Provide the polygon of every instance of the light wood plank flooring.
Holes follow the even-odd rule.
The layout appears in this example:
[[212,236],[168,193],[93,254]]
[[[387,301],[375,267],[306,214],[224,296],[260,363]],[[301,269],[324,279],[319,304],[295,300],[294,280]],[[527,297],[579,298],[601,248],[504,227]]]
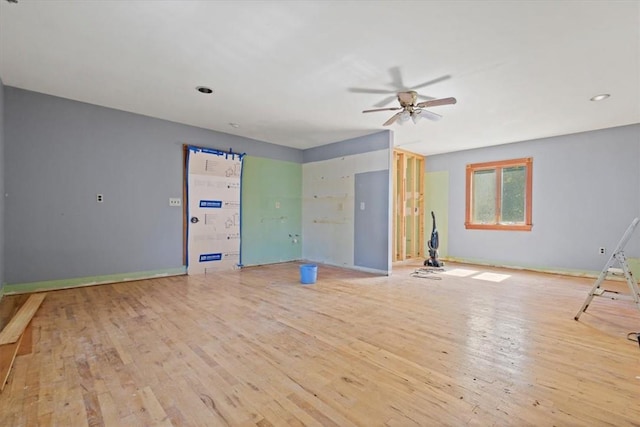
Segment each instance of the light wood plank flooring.
[[[463,268],[511,275],[501,283],[443,275],[441,280],[414,278],[408,274],[420,265],[398,265],[389,278],[320,265],[316,285],[299,285],[298,264],[288,263],[202,277],[175,277],[49,292],[33,321],[33,354],[19,356],[0,399],[0,426],[152,426],[156,425],[197,426],[402,426],[463,425],[562,426],[640,426],[640,347],[626,338],[627,332],[640,330],[640,313],[629,303],[597,299],[577,323],[573,318],[591,286],[592,280],[474,266],[446,265],[446,269]],[[609,286],[624,289],[624,284],[614,283]]]

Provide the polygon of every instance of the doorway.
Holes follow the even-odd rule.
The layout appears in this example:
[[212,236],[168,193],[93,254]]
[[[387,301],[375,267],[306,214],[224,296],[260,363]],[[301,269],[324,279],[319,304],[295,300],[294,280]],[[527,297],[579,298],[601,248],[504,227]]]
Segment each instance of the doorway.
[[424,201],[424,156],[402,150],[394,149],[394,169],[393,173],[394,197],[394,242],[393,261],[401,261],[420,258],[424,258],[424,230],[425,224]]
[[184,146],[185,160],[185,179],[184,183],[186,196],[184,230],[186,245],[184,255],[187,267],[187,274],[206,274],[218,271],[235,269],[241,266],[240,213],[240,199],[242,162],[244,154],[235,153],[193,146]]

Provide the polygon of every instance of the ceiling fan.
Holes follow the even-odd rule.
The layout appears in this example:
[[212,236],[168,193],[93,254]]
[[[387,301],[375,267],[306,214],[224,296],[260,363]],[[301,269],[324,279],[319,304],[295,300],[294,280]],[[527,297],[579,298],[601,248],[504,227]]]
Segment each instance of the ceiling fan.
[[454,104],[458,101],[454,97],[435,99],[417,103],[418,94],[415,91],[397,92],[397,97],[400,107],[381,108],[364,110],[363,113],[383,111],[399,111],[386,121],[382,126],[388,126],[396,122],[401,123],[410,119],[410,117],[415,124],[420,118],[424,118],[435,121],[439,120],[442,116],[427,110],[424,108]]
[[[355,93],[380,94],[385,94],[390,95],[373,105],[376,107],[382,108],[392,102],[397,96],[398,92],[404,92],[415,91],[441,82],[450,79],[451,75],[444,75],[417,85],[409,86],[404,83],[401,68],[397,66],[388,69],[392,80],[387,85],[391,87],[388,89],[366,88],[358,88],[354,87],[348,88],[349,91]],[[419,94],[416,96],[422,100],[432,100],[436,98]]]

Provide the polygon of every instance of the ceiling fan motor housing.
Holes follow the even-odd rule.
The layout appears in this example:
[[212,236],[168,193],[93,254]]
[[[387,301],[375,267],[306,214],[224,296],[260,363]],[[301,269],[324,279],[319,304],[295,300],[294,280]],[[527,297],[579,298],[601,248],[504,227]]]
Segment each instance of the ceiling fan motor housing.
[[410,106],[415,105],[415,104],[417,100],[417,93],[414,91],[409,91],[405,92],[398,92],[397,97],[399,102],[402,107],[406,107]]

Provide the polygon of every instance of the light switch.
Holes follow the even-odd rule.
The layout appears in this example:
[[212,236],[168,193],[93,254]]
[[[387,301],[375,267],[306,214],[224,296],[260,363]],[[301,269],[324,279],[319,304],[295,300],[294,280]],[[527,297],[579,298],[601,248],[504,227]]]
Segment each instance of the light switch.
[[360,210],[365,210],[365,202],[360,202]]

